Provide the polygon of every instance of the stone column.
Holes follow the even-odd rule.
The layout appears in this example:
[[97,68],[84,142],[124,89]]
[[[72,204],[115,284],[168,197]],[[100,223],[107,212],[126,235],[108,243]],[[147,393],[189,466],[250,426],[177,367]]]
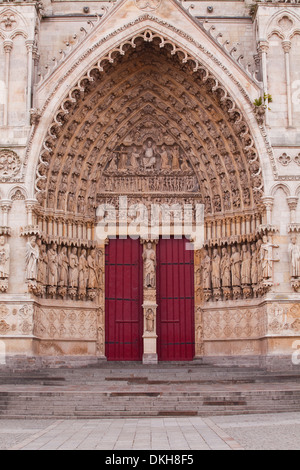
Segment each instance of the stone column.
[[293,126],[292,105],[291,82],[290,61],[290,59],[291,41],[287,40],[286,40],[282,42],[282,46],[285,54],[285,61],[286,79],[287,95],[288,117],[288,127],[292,127]]
[[27,199],[25,202],[26,209],[27,211],[27,226],[29,227],[34,225],[33,222],[33,211],[34,207],[38,204],[38,201],[35,199]]
[[6,227],[5,228],[9,227],[8,220],[8,214],[12,206],[12,201],[9,199],[3,199],[1,200],[2,216],[2,227]]
[[97,322],[97,333],[96,354],[99,358],[106,359],[105,354],[105,246],[109,243],[109,239],[104,240],[99,240],[97,247],[97,256],[98,276],[99,280],[98,299]]
[[156,243],[151,240],[141,240],[143,247],[143,310],[144,322],[143,345],[143,364],[157,364],[158,360],[157,349],[157,324],[156,320],[157,314],[157,304],[156,299],[157,295],[156,288]]
[[195,358],[201,358],[204,354],[203,331],[203,322],[201,305],[203,302],[203,298],[201,282],[201,270],[202,254],[202,250],[195,250],[194,255],[194,280],[195,292],[194,296],[195,308]]
[[5,53],[5,95],[4,112],[3,126],[8,126],[8,114],[9,98],[9,94],[10,72],[10,57],[13,46],[13,42],[11,39],[8,39],[4,40],[3,45]]
[[[263,88],[264,94],[266,96],[268,96],[268,86],[267,65],[267,54],[269,49],[269,45],[268,41],[260,41],[259,44],[258,48],[260,55],[261,53],[262,67]],[[268,100],[265,101],[266,111],[266,124],[268,124]]]
[[272,225],[272,213],[274,202],[274,197],[270,196],[264,196],[262,199],[262,201],[266,209],[266,225]]
[[27,113],[26,120],[27,120],[27,124],[30,125],[30,111],[32,107],[32,95],[33,73],[33,59],[34,41],[32,40],[28,40],[26,41],[27,53],[27,59],[28,57],[27,66],[27,105],[26,109]]
[[290,224],[295,224],[296,222],[296,211],[298,203],[299,198],[297,196],[293,196],[291,197],[287,197],[287,202],[289,206],[290,212]]

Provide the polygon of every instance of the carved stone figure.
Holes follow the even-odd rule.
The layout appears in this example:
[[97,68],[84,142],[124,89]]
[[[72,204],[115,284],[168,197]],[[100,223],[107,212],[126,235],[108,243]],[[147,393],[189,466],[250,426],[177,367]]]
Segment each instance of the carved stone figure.
[[220,277],[221,271],[220,272],[221,259],[218,253],[218,249],[214,249],[213,253],[212,264],[212,285],[214,289],[219,289],[221,286],[221,281]]
[[134,147],[130,158],[130,164],[132,168],[133,169],[137,169],[139,166],[139,162],[140,156],[138,152],[136,147]]
[[125,148],[122,146],[120,154],[119,163],[119,170],[126,170],[127,168],[127,162],[128,156]]
[[48,259],[47,255],[46,246],[40,242],[39,244],[39,248],[40,254],[39,252],[38,272],[38,282],[44,287],[47,283],[47,273]]
[[161,161],[161,169],[164,170],[170,170],[169,157],[167,150],[165,145],[162,146]]
[[146,248],[143,253],[144,267],[144,286],[147,288],[155,288],[156,284],[156,255],[155,251],[152,247],[152,243],[148,241]]
[[69,260],[69,286],[72,290],[72,288],[76,288],[78,287],[79,277],[79,271],[78,266],[79,268],[79,262],[77,254],[77,249],[78,248],[74,247],[70,255]]
[[291,277],[294,278],[299,278],[300,276],[300,247],[298,243],[297,245],[297,238],[298,237],[294,236],[291,238],[291,242],[289,245],[288,252],[289,250],[290,263],[290,267]]
[[86,256],[86,251],[87,250],[83,249],[80,256],[79,261],[79,294],[81,297],[85,295],[87,287],[89,275],[89,269],[88,262]]
[[39,249],[37,244],[37,240],[35,236],[32,236],[27,243],[26,248],[26,278],[29,280],[37,280],[38,271]]
[[203,288],[205,290],[211,289],[211,277],[212,269],[211,262],[211,258],[210,258],[207,250],[205,250],[203,259],[201,263]]
[[173,148],[172,157],[172,170],[177,171],[180,169],[180,165],[179,160],[180,157],[179,148],[180,147],[176,146]]
[[69,259],[67,255],[67,249],[66,247],[62,247],[61,251],[57,258],[58,262],[59,272],[58,281],[58,285],[61,287],[67,287],[68,285],[68,275],[69,263]]
[[155,316],[153,310],[150,308],[148,308],[146,314],[146,332],[152,333],[154,332],[155,324]]
[[242,285],[250,285],[251,283],[251,254],[247,247],[247,245],[243,245],[242,248],[242,254],[241,275],[241,279]]
[[239,287],[241,284],[241,257],[239,252],[235,246],[232,247],[231,265],[232,285],[232,286]]
[[156,160],[156,154],[155,156],[156,151],[156,147],[151,140],[148,140],[146,146],[145,144],[144,149],[143,164],[145,169],[150,170],[148,169],[153,169],[155,168]]
[[231,286],[231,263],[230,256],[228,252],[227,248],[224,247],[222,250],[222,256],[220,268],[221,268],[221,273],[222,287],[225,288],[230,288]]
[[0,238],[0,278],[3,279],[9,279],[10,269],[9,263],[10,259],[10,247],[8,243],[6,243],[5,238],[6,237],[2,236]]
[[258,262],[256,245],[252,243],[251,248],[251,283],[252,285],[256,285],[258,282]]
[[52,245],[48,252],[48,285],[53,287],[57,286],[58,282],[58,261],[57,250],[55,245]]
[[91,289],[97,289],[99,286],[98,276],[97,273],[96,254],[96,250],[92,250],[87,260],[88,268],[88,288]]
[[273,248],[279,248],[279,246],[277,245],[272,244],[269,240],[267,236],[263,236],[263,242],[260,249],[260,257],[262,265],[262,276],[264,280],[268,280],[268,279],[272,278],[273,270],[273,262],[275,261],[273,257]]
[[258,283],[260,283],[263,279],[262,269],[261,252],[262,241],[263,240],[259,239],[256,244],[257,265],[257,269]]

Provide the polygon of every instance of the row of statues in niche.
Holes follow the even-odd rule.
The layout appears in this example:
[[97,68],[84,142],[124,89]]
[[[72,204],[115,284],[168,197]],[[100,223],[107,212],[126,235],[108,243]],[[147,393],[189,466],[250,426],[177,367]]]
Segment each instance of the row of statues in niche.
[[102,250],[90,249],[83,247],[78,248],[74,246],[70,247],[64,246],[58,246],[54,243],[50,245],[44,244],[34,236],[27,242],[26,255],[26,276],[32,291],[37,295],[54,297],[55,296],[77,298],[83,300],[88,299],[93,300],[96,296],[98,290],[102,284],[103,269],[101,267],[101,258],[103,255]]
[[137,146],[129,147],[121,146],[120,150],[114,152],[112,157],[106,169],[108,172],[123,171],[128,171],[138,172],[141,170],[156,170],[182,172],[190,171],[191,169],[186,158],[181,155],[180,148],[178,145],[172,146],[163,145],[159,148],[150,138],[144,145],[142,150],[139,150]]
[[275,258],[273,252],[274,248],[280,248],[271,242],[267,236],[262,237],[264,238],[249,244],[234,245],[230,248],[225,246],[221,248],[214,247],[211,251],[205,250],[199,271],[197,284],[202,286],[205,300],[224,300],[255,297],[262,295],[272,286],[273,270],[273,263],[280,260]]

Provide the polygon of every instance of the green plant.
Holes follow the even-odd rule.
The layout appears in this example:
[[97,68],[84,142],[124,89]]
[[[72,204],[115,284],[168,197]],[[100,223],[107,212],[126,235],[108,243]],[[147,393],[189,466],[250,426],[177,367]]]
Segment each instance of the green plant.
[[[263,97],[262,96],[257,99],[254,100],[254,104],[256,107],[267,106],[268,104],[273,102],[273,100],[272,95],[268,94],[265,93]],[[268,108],[269,110],[271,109],[269,108]]]

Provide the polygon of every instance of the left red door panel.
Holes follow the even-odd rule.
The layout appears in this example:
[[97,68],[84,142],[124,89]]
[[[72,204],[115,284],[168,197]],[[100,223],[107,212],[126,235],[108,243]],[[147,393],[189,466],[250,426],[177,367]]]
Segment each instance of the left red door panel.
[[138,240],[128,239],[112,239],[106,247],[105,287],[106,299],[106,356],[109,361],[138,361],[142,360],[143,311],[142,310],[142,288],[143,284],[142,279],[142,246]]

